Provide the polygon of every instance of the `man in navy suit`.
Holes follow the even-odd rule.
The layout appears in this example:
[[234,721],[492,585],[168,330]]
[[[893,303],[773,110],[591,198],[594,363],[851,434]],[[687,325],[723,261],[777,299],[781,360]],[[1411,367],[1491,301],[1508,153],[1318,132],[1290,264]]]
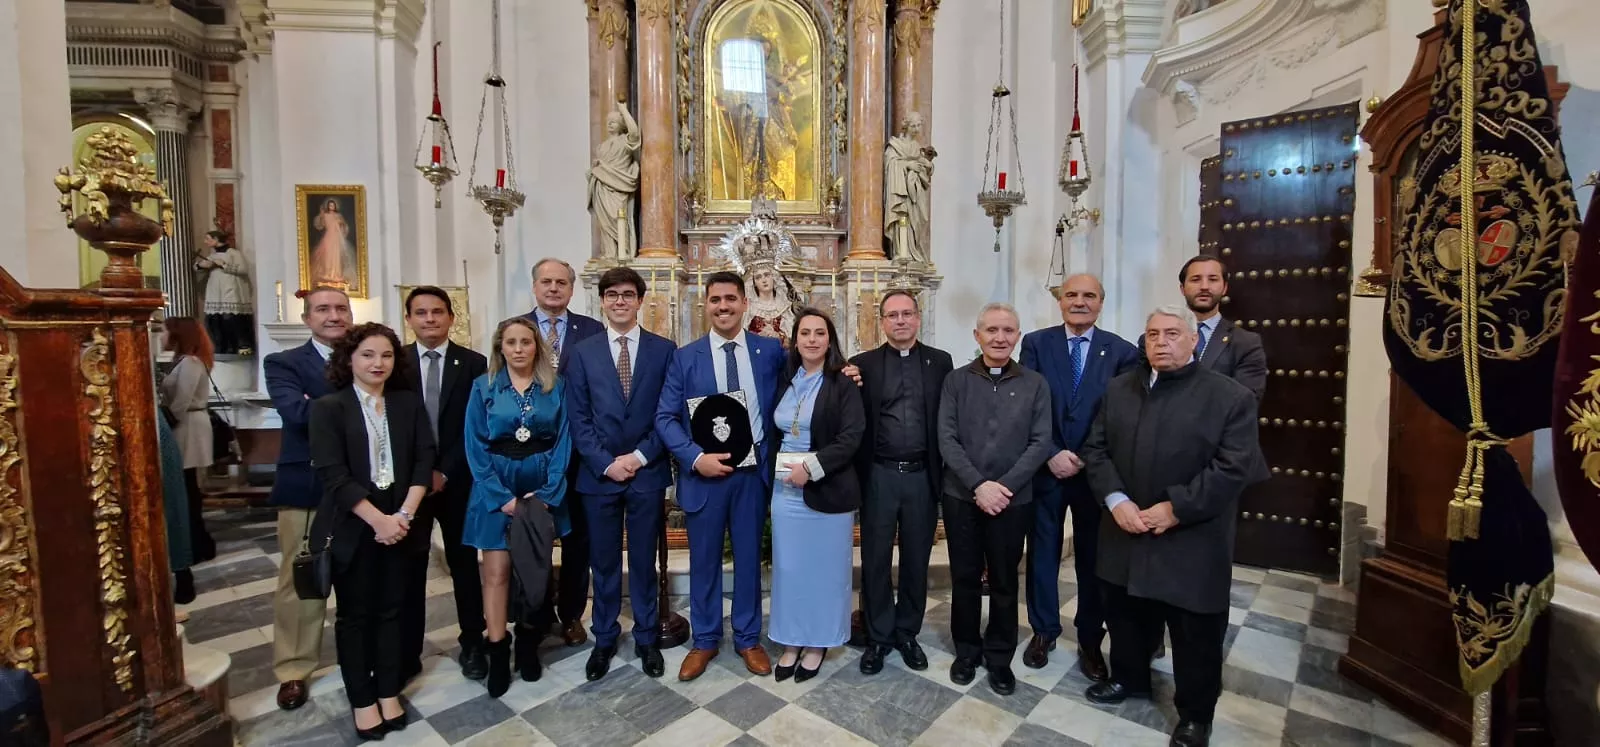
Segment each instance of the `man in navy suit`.
[[[464,677],[480,681],[488,675],[488,664],[483,642],[485,626],[477,550],[461,541],[473,479],[465,454],[465,416],[474,380],[487,371],[487,360],[482,354],[451,342],[449,336],[455,320],[452,302],[443,288],[419,285],[406,298],[405,318],[417,341],[405,348],[411,359],[414,391],[421,392],[437,447],[431,492],[418,511],[408,536],[424,543],[430,542],[435,518],[441,529],[445,557],[451,576],[459,627],[460,661]],[[420,672],[425,633],[427,568],[431,553],[421,552],[413,554],[418,562],[402,614],[403,653],[402,671],[408,678]]]
[[1021,364],[1044,375],[1051,389],[1054,453],[1034,481],[1035,515],[1028,542],[1027,609],[1033,636],[1023,654],[1023,664],[1031,668],[1044,668],[1062,630],[1058,587],[1066,513],[1071,508],[1076,573],[1079,592],[1074,625],[1077,631],[1080,671],[1093,681],[1104,681],[1109,675],[1101,647],[1105,634],[1105,613],[1095,569],[1096,546],[1102,510],[1092,497],[1079,455],[1109,380],[1139,363],[1139,349],[1113,333],[1095,326],[1104,302],[1104,287],[1094,275],[1080,274],[1065,279],[1058,298],[1064,324],[1032,332],[1022,342]]
[[[580,495],[573,487],[575,472],[569,472],[569,491],[564,500],[569,508],[571,531],[561,538],[562,560],[556,583],[550,586],[552,596],[541,611],[546,619],[534,623],[540,635],[547,632],[550,614],[561,623],[563,639],[568,646],[579,646],[588,639],[581,622],[589,594],[589,534],[587,518]],[[603,333],[603,326],[597,319],[568,311],[577,278],[574,267],[557,258],[544,258],[535,264],[533,271],[533,292],[537,307],[524,316],[534,322],[557,358],[558,371],[565,372],[573,346],[585,339]],[[520,635],[516,637],[519,656],[527,650],[522,642],[526,640],[530,646],[537,646],[537,637]]]
[[334,344],[342,339],[353,322],[348,296],[342,289],[316,288],[302,295],[303,306],[302,321],[311,331],[311,340],[300,346],[266,356],[263,364],[267,389],[282,424],[280,448],[270,502],[279,508],[277,532],[281,556],[278,583],[274,598],[274,674],[280,685],[276,704],[286,711],[304,706],[308,696],[307,679],[318,666],[326,608],[326,600],[300,600],[294,588],[292,568],[322,498],[322,488],[311,466],[309,447],[309,420],[311,401],[331,392],[324,372]]
[[[656,416],[657,434],[681,466],[676,500],[685,513],[690,544],[691,616],[694,644],[679,670],[680,681],[697,679],[718,652],[723,631],[723,539],[730,534],[735,567],[732,615],[736,649],[751,673],[764,676],[771,673],[771,662],[761,643],[760,547],[772,475],[761,445],[770,425],[785,354],[779,340],[747,334],[742,323],[748,304],[743,278],[731,272],[715,272],[705,279],[705,305],[712,332],[677,350],[668,368]],[[688,399],[741,389],[745,394],[759,464],[737,470],[722,463],[730,454],[706,452],[690,438]]]
[[637,317],[647,288],[643,279],[633,268],[619,267],[604,272],[597,281],[607,323],[606,332],[571,346],[565,367],[568,423],[577,463],[576,487],[589,518],[590,560],[594,584],[592,628],[596,643],[585,668],[588,681],[598,680],[606,674],[620,634],[621,579],[624,527],[627,531],[629,582],[635,652],[648,676],[661,677],[665,666],[657,644],[658,623],[656,559],[665,492],[672,482],[671,467],[653,424],[668,364],[677,348],[673,342],[640,328]]

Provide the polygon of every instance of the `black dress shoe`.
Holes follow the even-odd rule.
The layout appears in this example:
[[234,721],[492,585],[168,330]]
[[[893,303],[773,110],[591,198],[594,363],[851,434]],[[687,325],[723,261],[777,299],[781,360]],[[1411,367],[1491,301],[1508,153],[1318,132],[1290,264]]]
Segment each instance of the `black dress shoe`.
[[1022,659],[1023,664],[1029,668],[1038,669],[1042,668],[1048,664],[1049,652],[1054,650],[1056,646],[1056,641],[1054,637],[1039,635],[1034,635],[1030,640],[1023,654]]
[[1211,733],[1211,724],[1192,721],[1182,720],[1173,733],[1169,742],[1170,747],[1206,747],[1209,743],[1209,737]]
[[611,658],[616,654],[615,645],[603,647],[596,646],[592,651],[586,665],[585,671],[587,680],[592,682],[600,679],[608,672]]
[[463,646],[459,659],[463,676],[470,680],[482,680],[488,675],[488,660],[482,644],[478,642]]
[[381,722],[376,726],[369,729],[363,729],[355,725],[354,718],[352,715],[352,725],[359,740],[362,741],[382,741],[385,737],[386,731],[384,722]]
[[928,666],[928,660],[923,650],[914,638],[901,640],[895,647],[900,653],[904,662],[908,668],[918,671],[926,670]]
[[1015,692],[1016,684],[1016,677],[1009,666],[999,666],[997,667],[987,667],[987,680],[990,687],[995,693],[1004,696],[1009,696]]
[[657,644],[635,644],[635,656],[641,660],[644,673],[651,678],[661,678],[664,674],[664,660]]
[[952,663],[950,670],[950,680],[956,684],[964,686],[971,683],[975,677],[976,671],[976,662],[969,660],[958,658]]
[[528,682],[535,682],[542,678],[542,664],[539,659],[538,652],[538,647],[543,635],[519,627],[518,634],[515,638],[514,653],[515,666],[522,680]]
[[408,724],[408,717],[406,713],[402,712],[401,716],[391,719],[385,718],[381,728],[386,732],[404,731]]
[[1150,693],[1146,691],[1133,691],[1114,681],[1107,681],[1091,685],[1086,691],[1085,696],[1090,702],[1102,704],[1120,704],[1130,697],[1149,697]]
[[794,680],[797,684],[805,682],[819,674],[822,664],[820,661],[815,669],[807,669],[804,665],[799,663],[799,659],[797,659],[797,666],[794,676]]
[[877,644],[868,645],[862,656],[859,666],[860,672],[865,675],[874,675],[880,673],[884,667],[885,659],[890,647]]
[[1104,682],[1109,680],[1109,670],[1103,655],[1098,647],[1088,648],[1080,644],[1078,651],[1079,659],[1079,667],[1084,676],[1094,682]]

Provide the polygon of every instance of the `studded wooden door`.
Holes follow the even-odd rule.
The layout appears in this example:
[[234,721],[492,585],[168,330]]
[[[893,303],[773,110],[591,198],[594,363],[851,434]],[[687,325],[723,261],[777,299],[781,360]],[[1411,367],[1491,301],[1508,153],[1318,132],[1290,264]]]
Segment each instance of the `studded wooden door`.
[[1221,243],[1220,211],[1221,201],[1220,191],[1221,177],[1221,156],[1216,156],[1202,160],[1201,164],[1199,201],[1200,219],[1198,246],[1200,254],[1214,256],[1218,253]]
[[1223,314],[1263,338],[1270,374],[1259,414],[1260,439],[1272,479],[1247,491],[1241,501],[1235,557],[1240,563],[1329,575],[1337,573],[1341,542],[1342,488],[1352,224],[1357,151],[1357,107],[1353,104],[1233,122],[1223,125],[1218,215],[1222,247],[1218,253],[1229,269],[1229,291]]

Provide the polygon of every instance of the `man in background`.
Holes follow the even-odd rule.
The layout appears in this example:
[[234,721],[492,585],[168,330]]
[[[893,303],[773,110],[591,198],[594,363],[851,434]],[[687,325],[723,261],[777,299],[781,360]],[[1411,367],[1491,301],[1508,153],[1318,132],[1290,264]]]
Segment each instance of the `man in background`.
[[1186,260],[1179,273],[1180,289],[1196,319],[1195,359],[1205,367],[1236,380],[1252,391],[1259,403],[1265,391],[1267,378],[1267,361],[1261,337],[1256,333],[1236,326],[1219,312],[1222,299],[1228,295],[1227,271],[1224,264],[1215,257],[1199,255]]

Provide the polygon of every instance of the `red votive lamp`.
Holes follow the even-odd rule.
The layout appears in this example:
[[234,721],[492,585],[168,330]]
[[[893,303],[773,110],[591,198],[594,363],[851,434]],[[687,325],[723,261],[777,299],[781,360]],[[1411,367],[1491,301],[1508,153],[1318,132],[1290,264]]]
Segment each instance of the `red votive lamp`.
[[442,148],[438,145],[434,145],[432,148],[432,164],[437,165],[441,163],[442,159]]
[[1005,172],[999,172],[998,177],[998,191],[1004,191],[1006,187],[1006,176],[1007,176]]
[[1078,161],[1074,159],[1069,162],[1069,176],[1074,178],[1078,176]]
[[496,188],[505,188],[506,171],[503,169],[496,169]]

